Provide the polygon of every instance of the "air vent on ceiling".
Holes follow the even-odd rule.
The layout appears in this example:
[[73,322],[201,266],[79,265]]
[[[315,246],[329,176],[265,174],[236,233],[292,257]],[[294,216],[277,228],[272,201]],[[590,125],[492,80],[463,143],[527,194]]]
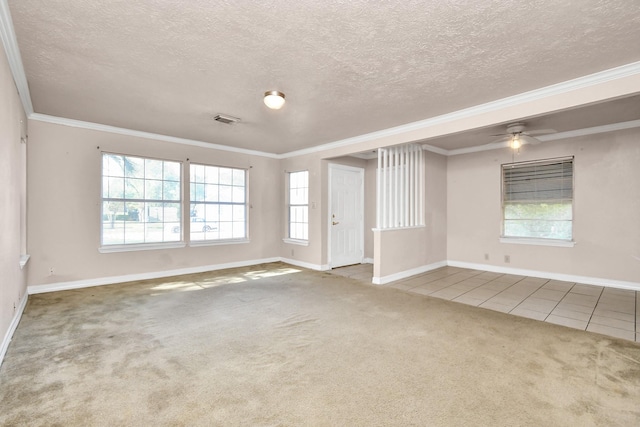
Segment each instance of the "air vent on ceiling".
[[213,117],[213,119],[219,122],[226,124],[232,124],[240,121],[240,118],[233,117],[228,115],[219,114]]

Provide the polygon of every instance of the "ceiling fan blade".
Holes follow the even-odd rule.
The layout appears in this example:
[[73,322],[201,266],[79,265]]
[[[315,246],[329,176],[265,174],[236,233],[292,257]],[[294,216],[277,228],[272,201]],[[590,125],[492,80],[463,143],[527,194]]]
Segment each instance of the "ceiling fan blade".
[[503,133],[499,134],[495,134],[489,135],[494,137],[503,136],[509,136],[512,134],[506,133]]
[[531,136],[522,134],[520,136],[520,140],[528,144],[537,144],[541,143],[541,141]]
[[532,135],[530,136],[538,135],[542,135],[556,133],[558,132],[554,129],[538,129],[536,130],[529,131],[523,132],[527,135]]
[[[511,140],[511,135],[507,135],[509,134],[505,135],[501,138],[492,141],[488,144],[494,144],[505,143]],[[499,135],[498,135],[496,136],[501,136]]]

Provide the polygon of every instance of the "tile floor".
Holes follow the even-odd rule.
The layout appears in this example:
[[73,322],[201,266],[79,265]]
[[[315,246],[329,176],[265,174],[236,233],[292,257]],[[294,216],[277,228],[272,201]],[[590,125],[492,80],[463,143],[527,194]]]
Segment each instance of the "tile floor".
[[[552,280],[451,267],[445,267],[385,285],[412,293],[421,294],[494,310],[529,318],[633,341],[640,342],[640,292],[613,288]],[[373,268],[371,264],[361,264],[331,270],[330,273],[371,283]]]

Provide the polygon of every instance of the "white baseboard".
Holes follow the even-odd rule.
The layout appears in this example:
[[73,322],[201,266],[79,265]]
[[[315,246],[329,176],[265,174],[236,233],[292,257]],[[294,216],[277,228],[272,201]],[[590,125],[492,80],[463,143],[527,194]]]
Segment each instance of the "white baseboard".
[[328,265],[322,265],[314,264],[303,261],[296,260],[287,258],[279,258],[279,261],[296,266],[318,271],[324,271],[331,270],[331,267]]
[[441,261],[439,262],[430,264],[407,270],[389,275],[380,277],[373,277],[372,283],[382,285],[395,281],[410,277],[419,274],[427,272],[442,267],[447,266],[447,261]]
[[454,267],[487,271],[499,273],[535,277],[546,279],[600,286],[640,291],[640,283],[610,279],[590,277],[540,271],[490,265],[448,260],[447,265]]
[[364,258],[362,262],[364,264],[372,264],[374,263],[374,259],[372,258]]
[[21,300],[7,331],[0,347],[0,367],[3,361],[14,333],[20,321],[26,305],[28,298],[28,293],[25,293]]
[[250,266],[254,265],[282,261],[279,257],[269,258],[202,266],[188,268],[145,273],[106,277],[91,279],[28,286],[28,294],[35,294],[76,289],[142,280],[153,279],[181,275],[199,273],[224,269]]

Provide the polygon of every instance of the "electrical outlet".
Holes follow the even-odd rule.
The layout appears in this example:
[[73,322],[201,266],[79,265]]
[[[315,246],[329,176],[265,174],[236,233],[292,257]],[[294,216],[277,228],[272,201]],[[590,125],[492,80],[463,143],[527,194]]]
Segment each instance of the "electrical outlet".
[[295,249],[291,249],[291,256],[294,257],[294,252],[295,254],[294,250]]
[[489,260],[489,255],[490,254],[486,253],[484,255],[484,260]]
[[49,272],[49,276],[53,276],[54,274],[54,268],[52,267],[50,267]]
[[510,263],[510,255],[505,255],[504,258],[504,262],[506,263]]

